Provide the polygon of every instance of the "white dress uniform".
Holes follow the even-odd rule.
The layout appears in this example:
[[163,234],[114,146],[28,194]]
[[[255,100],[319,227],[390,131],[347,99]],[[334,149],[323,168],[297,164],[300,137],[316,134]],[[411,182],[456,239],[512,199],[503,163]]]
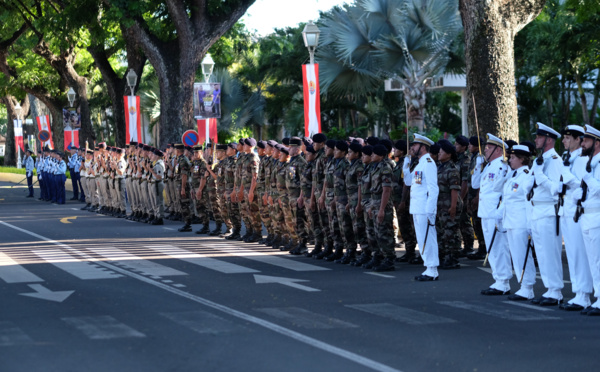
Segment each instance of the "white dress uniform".
[[[564,156],[568,161],[564,162],[561,175],[563,182],[567,187],[563,200],[563,205],[560,210],[561,219],[560,222],[561,233],[563,237],[568,263],[571,283],[572,283],[572,291],[576,296],[568,302],[585,308],[591,305],[589,297],[593,289],[593,284],[587,256],[585,249],[580,223],[574,221],[576,209],[576,202],[572,197],[574,190],[580,187],[582,178],[584,174],[586,165],[589,158],[586,156],[582,156],[582,149],[580,148],[570,153],[566,152]],[[584,134],[584,128],[579,126],[569,125],[563,133],[579,136]],[[563,190],[555,190],[557,195]],[[560,182],[557,186],[562,189]]]
[[[512,276],[512,270],[510,258],[510,253],[507,243],[507,233],[502,224],[502,217],[499,207],[500,207],[504,184],[507,174],[508,166],[504,162],[502,157],[498,157],[487,164],[483,169],[476,167],[472,176],[472,187],[479,190],[479,195],[478,216],[481,220],[482,229],[486,246],[488,250],[488,259],[492,269],[492,273],[495,283],[490,286],[491,289],[503,292],[511,291],[509,281]],[[504,147],[503,153],[507,146],[501,139],[488,133],[487,138],[488,144],[493,144],[500,148]]]
[[[529,241],[530,222],[528,217],[530,210],[530,204],[527,200],[527,185],[533,183],[533,179],[528,166],[523,166],[515,170],[509,172],[503,189],[502,202],[499,210],[502,217],[502,226],[507,232],[506,236],[514,271],[519,278],[522,272],[525,261],[527,261],[521,287],[515,294],[516,295],[526,299],[534,299],[534,293],[533,288],[536,278],[536,270],[531,248],[527,253]],[[529,153],[529,148],[521,145],[514,145],[512,151],[519,150]]]
[[[435,226],[435,220],[437,212],[437,201],[439,193],[437,170],[436,164],[428,152],[421,157],[417,165],[410,175],[411,186],[410,201],[410,213],[413,217],[416,236],[422,259],[426,268],[422,275],[424,275],[434,279],[438,277],[439,256],[438,251],[437,234]],[[415,142],[421,143],[430,147],[434,142],[425,137],[415,134]],[[425,239],[427,233],[427,239],[425,246]]]
[[[587,191],[586,200],[582,202],[584,212],[580,219],[580,224],[582,232],[593,282],[594,291],[594,295],[598,300],[592,304],[594,315],[600,315],[600,214],[600,153],[592,157],[591,164],[591,172],[584,171],[582,180],[587,186]],[[600,141],[600,132],[586,124],[586,137],[594,138],[596,142]],[[583,192],[582,188],[578,188],[573,194],[572,198],[576,201],[580,200]]]

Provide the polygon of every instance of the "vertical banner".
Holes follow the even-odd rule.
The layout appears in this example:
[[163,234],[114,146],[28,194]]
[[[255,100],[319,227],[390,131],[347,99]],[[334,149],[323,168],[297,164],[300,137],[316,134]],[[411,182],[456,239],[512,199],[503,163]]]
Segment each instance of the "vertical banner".
[[46,116],[40,116],[36,117],[36,119],[38,127],[38,132],[45,131],[47,131],[50,135],[49,139],[46,141],[41,143],[42,149],[46,146],[48,146],[53,149],[54,147],[52,136],[50,117],[49,115],[44,115]]
[[22,152],[26,151],[25,150],[24,146],[23,135],[22,120],[16,119],[14,119],[14,128],[15,142],[16,146],[20,147]]
[[[198,143],[202,144],[206,142],[207,133],[211,143],[218,143],[217,128],[217,121],[216,117],[211,119],[201,119],[197,120],[199,140]],[[208,122],[208,127],[207,125]]]
[[131,141],[140,142],[142,138],[141,127],[140,102],[140,96],[124,96],[126,125],[126,144],[130,144]]
[[70,150],[72,145],[79,147],[79,130],[75,130],[65,129],[64,132],[64,150],[66,151]]
[[305,120],[305,136],[309,137],[314,134],[321,132],[320,101],[320,93],[318,77],[318,64],[310,64],[302,66],[303,72],[304,114]]

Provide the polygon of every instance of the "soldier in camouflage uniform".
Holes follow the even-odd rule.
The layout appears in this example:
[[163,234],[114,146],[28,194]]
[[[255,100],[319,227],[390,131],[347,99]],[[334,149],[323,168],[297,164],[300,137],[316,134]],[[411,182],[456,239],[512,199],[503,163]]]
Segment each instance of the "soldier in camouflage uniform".
[[247,238],[243,240],[248,243],[259,242],[262,238],[262,222],[260,216],[259,201],[260,197],[256,189],[257,185],[257,180],[260,160],[258,156],[254,151],[257,143],[254,138],[247,138],[244,142],[245,159],[242,170],[242,187],[246,219]]
[[332,245],[329,245],[329,240],[325,250],[315,257],[318,259],[329,258],[330,256],[334,259],[336,252],[342,252],[343,248],[343,242],[339,225],[335,203],[335,188],[334,175],[336,162],[333,157],[336,141],[334,140],[327,140],[325,150],[325,158],[324,162],[325,168],[325,178],[319,203],[321,207],[327,210],[329,226],[329,232],[328,236],[331,236],[332,241]]
[[[208,200],[207,211],[212,214],[214,220],[216,225],[214,230],[208,234],[211,236],[216,236],[220,235],[223,223],[222,213],[219,205],[220,201],[220,196],[217,190],[217,176],[214,164],[213,151],[213,147],[209,146],[205,150],[205,158],[207,162],[206,183],[206,188],[208,195]],[[215,147],[215,144],[211,145]]]
[[238,157],[236,162],[235,177],[235,199],[239,205],[239,209],[241,218],[244,224],[246,231],[244,235],[237,239],[239,241],[245,240],[250,236],[251,232],[251,223],[249,217],[246,212],[247,212],[247,208],[243,189],[244,179],[243,181],[244,166],[247,159],[247,155],[244,151],[244,143],[245,139],[243,138],[238,141],[237,147]]
[[370,174],[371,182],[371,200],[367,210],[370,218],[374,220],[375,231],[376,239],[378,243],[378,252],[373,255],[372,260],[363,266],[366,268],[371,268],[375,271],[391,271],[395,270],[395,239],[393,231],[393,205],[391,196],[392,192],[392,168],[389,163],[384,160],[389,153],[385,145],[379,144],[373,147],[371,170]]
[[[313,210],[310,207],[310,198],[312,194],[313,178],[313,169],[317,152],[312,145],[309,144],[305,149],[304,155],[306,160],[306,164],[301,175],[301,195],[298,201],[299,208],[303,208],[307,219],[306,228],[306,232],[310,238],[311,237],[322,246],[324,237],[320,225],[319,217],[317,209]],[[290,254],[297,255],[305,253],[308,254],[305,247],[298,247],[294,250],[290,251]],[[315,224],[319,223],[318,230]],[[319,231],[319,236],[316,235],[316,231]]]
[[363,245],[361,243],[362,252],[360,256],[350,263],[353,266],[361,267],[371,261],[372,253],[378,251],[378,245],[376,239],[374,224],[373,220],[368,215],[367,210],[371,200],[371,173],[372,169],[371,162],[372,151],[373,147],[370,145],[366,145],[361,148],[363,166],[364,166],[362,175],[359,181],[359,191],[358,195],[359,199],[355,210],[356,216],[361,215],[363,219],[363,230],[366,234],[360,233],[365,236],[367,243]]
[[225,187],[224,197],[227,207],[227,214],[233,227],[233,232],[225,237],[227,240],[238,240],[241,236],[241,219],[235,186],[236,173],[237,165],[236,167],[237,143],[229,143],[227,150],[227,159],[224,168],[226,189]]
[[289,246],[290,235],[286,221],[286,214],[289,215],[285,210],[286,206],[289,206],[289,201],[287,195],[287,188],[285,183],[287,162],[289,161],[289,150],[285,146],[278,144],[273,154],[278,156],[278,161],[271,177],[272,181],[271,194],[269,202],[273,207],[273,213],[271,217],[273,221],[277,221],[279,233],[273,244],[273,249],[289,250],[288,244]]
[[[315,238],[315,248],[309,253],[307,253],[307,257],[317,257],[323,250],[324,245],[331,252],[333,249],[333,242],[329,233],[329,222],[326,208],[318,203],[323,189],[324,178],[327,159],[324,152],[324,148],[326,140],[326,136],[322,133],[318,133],[313,136],[313,147],[316,152],[314,161],[312,177],[312,194],[306,197],[311,201],[308,205],[312,213],[316,213],[318,218],[314,221],[313,227]],[[323,239],[319,240],[320,236]]]
[[[260,217],[267,231],[267,236],[259,241],[259,244],[264,244],[272,238],[272,233],[271,222],[269,212],[268,201],[264,197],[266,188],[267,170],[270,166],[271,158],[270,154],[267,154],[267,151],[272,152],[271,147],[267,145],[267,141],[257,141],[257,150],[260,161],[259,165],[256,189],[256,192],[258,200]],[[270,150],[266,150],[268,146]]]
[[191,189],[193,212],[203,225],[202,229],[196,231],[196,234],[206,234],[209,232],[208,223],[207,205],[206,192],[206,181],[207,165],[202,153],[203,149],[203,145],[197,145],[193,147],[194,152],[191,167],[191,176],[189,181]]
[[467,254],[467,258],[474,260],[484,259],[487,251],[482,228],[481,219],[478,215],[479,197],[479,189],[473,189],[471,184],[472,176],[475,170],[477,159],[479,153],[480,143],[483,148],[485,145],[485,140],[479,139],[475,135],[469,139],[468,151],[471,153],[471,160],[469,166],[468,188],[467,197],[467,208],[472,218],[472,221],[474,233],[478,240],[478,248],[477,252]]
[[[469,142],[467,138],[463,136],[458,136],[455,142],[455,146],[458,158],[456,165],[459,169],[461,174],[461,187],[460,196],[461,200],[466,201],[469,187],[468,186],[471,175],[469,170],[471,159],[467,150]],[[460,214],[459,224],[464,246],[463,250],[459,252],[459,257],[466,257],[467,254],[472,253],[474,244],[474,232],[471,220],[472,217],[468,208],[467,203],[464,203]]]
[[[349,210],[349,200],[347,191],[346,178],[350,166],[350,162],[346,157],[348,150],[348,146],[347,141],[336,141],[334,152],[333,173],[334,199],[335,207],[341,238],[341,245],[338,246],[333,254],[326,258],[327,261],[334,261],[337,263],[348,263],[355,257],[356,247],[356,241],[354,236],[352,219]],[[344,257],[344,248],[346,248],[346,256]]]
[[185,146],[182,144],[177,144],[175,147],[177,151],[177,156],[175,170],[175,180],[179,197],[179,203],[183,221],[186,224],[177,231],[186,232],[192,231],[191,222],[190,199],[190,187],[188,180],[190,176],[191,164],[188,158],[184,154]]
[[279,144],[273,140],[267,140],[265,149],[267,157],[269,155],[269,161],[264,165],[265,187],[263,198],[263,202],[266,206],[265,219],[268,219],[270,227],[270,232],[271,236],[263,243],[269,246],[273,246],[277,239],[280,236],[279,221],[274,218],[275,213],[273,209],[275,208],[274,203],[269,201],[273,192],[273,190],[276,186],[274,182],[274,175],[276,166],[279,161],[278,159],[279,153],[276,147]]
[[[225,169],[228,159],[226,155],[227,145],[223,144],[218,144],[216,147],[216,155],[218,162],[213,172],[216,174],[216,184],[217,200],[221,218],[226,227],[226,233],[218,235],[221,236],[231,234],[233,226],[227,212],[227,204],[224,195],[226,188],[225,173]],[[211,232],[210,236],[214,236]]]
[[290,140],[289,154],[290,152],[290,160],[287,166],[286,188],[289,200],[289,207],[292,217],[291,221],[285,221],[289,223],[288,228],[292,234],[292,239],[291,250],[299,250],[303,253],[306,249],[307,237],[305,226],[306,217],[304,212],[304,208],[299,208],[298,203],[302,191],[301,184],[301,176],[307,163],[304,157],[301,156],[300,152],[302,141],[299,137],[292,137]]
[[440,140],[438,143],[441,148],[438,157],[440,163],[438,166],[438,182],[439,192],[437,206],[436,232],[437,230],[440,262],[440,269],[456,269],[460,268],[458,258],[462,240],[460,233],[460,212],[463,205],[460,197],[461,183],[461,178],[460,171],[455,162],[457,158],[456,150],[453,144],[446,140]]
[[357,142],[352,142],[349,146],[347,158],[351,162],[345,177],[345,183],[348,201],[346,208],[347,213],[349,213],[352,225],[352,229],[353,237],[355,241],[353,250],[348,250],[339,263],[348,264],[355,260],[356,254],[356,244],[360,244],[362,250],[368,250],[368,240],[366,234],[364,234],[365,228],[363,212],[357,213],[357,209],[360,199],[359,193],[360,189],[359,185],[361,182],[364,169],[364,164],[361,159],[362,155],[362,145]]

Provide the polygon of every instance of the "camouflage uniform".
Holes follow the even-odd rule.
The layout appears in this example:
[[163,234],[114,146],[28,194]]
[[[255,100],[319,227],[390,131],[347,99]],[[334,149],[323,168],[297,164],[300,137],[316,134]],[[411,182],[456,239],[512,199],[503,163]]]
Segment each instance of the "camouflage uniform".
[[352,218],[350,212],[346,210],[346,206],[349,204],[349,200],[346,181],[348,172],[351,166],[350,162],[345,157],[341,159],[333,159],[334,169],[333,177],[334,187],[334,192],[335,204],[339,227],[343,245],[346,248],[349,255],[353,255],[356,250],[356,241],[354,235]]
[[267,231],[268,237],[272,237],[273,233],[271,223],[270,212],[269,208],[268,203],[264,203],[263,196],[267,188],[268,179],[270,178],[270,166],[272,159],[270,156],[261,156],[260,161],[255,194],[258,199],[261,220],[265,227]]
[[207,203],[207,199],[205,199],[206,193],[206,185],[203,191],[201,200],[197,200],[196,193],[200,185],[202,178],[206,178],[206,161],[203,159],[196,159],[192,161],[191,168],[191,177],[187,179],[190,184],[191,188],[193,208],[195,215],[199,218],[201,223],[205,226],[207,226],[208,218],[206,207]]
[[290,232],[288,221],[292,218],[291,210],[289,208],[289,201],[286,184],[287,168],[287,163],[283,163],[280,161],[277,165],[275,173],[274,172],[275,186],[272,188],[273,192],[273,199],[274,203],[278,203],[275,213],[275,220],[279,221],[280,234],[284,240],[288,241],[290,238],[290,233],[294,233],[293,228]]
[[[234,190],[235,181],[236,161],[237,161],[235,156],[231,156],[226,159],[224,167],[225,187],[225,191],[229,196]],[[231,201],[231,197],[227,197],[225,201],[227,206],[227,214],[235,233],[239,233],[241,229],[241,218],[239,208],[239,203]]]
[[185,189],[185,197],[181,196],[182,186],[182,181],[183,175],[187,175],[188,179],[190,178],[191,164],[189,160],[185,155],[177,156],[175,168],[175,179],[177,190],[179,197],[179,208],[182,214],[182,218],[186,225],[191,225],[190,197],[190,187],[189,182],[184,185]]
[[471,217],[472,221],[473,230],[479,244],[478,251],[484,256],[487,251],[482,228],[481,219],[478,215],[477,211],[478,205],[477,203],[472,209],[472,201],[477,195],[478,190],[472,188],[471,181],[472,181],[471,177],[475,170],[477,157],[477,153],[472,154],[469,166],[468,179],[467,208],[467,210]]
[[336,161],[337,160],[332,157],[326,159],[325,177],[327,184],[325,199],[325,204],[328,216],[330,234],[333,244],[333,248],[337,251],[343,249],[343,242],[337,215],[337,211],[334,200],[335,194],[335,182],[334,177]]
[[226,186],[225,171],[227,163],[229,159],[225,157],[223,160],[218,162],[215,168],[215,172],[217,176],[216,184],[217,200],[221,217],[221,218],[226,226],[227,230],[231,230],[233,226],[229,217],[227,203],[223,195],[226,190]]
[[438,237],[438,245],[440,258],[446,257],[449,259],[458,259],[458,253],[461,247],[460,220],[459,214],[463,206],[460,196],[458,196],[456,207],[456,215],[453,220],[450,216],[449,210],[451,206],[451,194],[452,190],[456,190],[460,194],[461,185],[460,170],[453,161],[448,161],[438,166],[438,182],[439,192],[437,204],[437,210],[436,229]]
[[[376,239],[378,243],[379,252],[388,260],[395,261],[395,239],[393,231],[393,204],[391,198],[385,206],[380,205],[384,187],[392,187],[392,168],[389,163],[384,160],[378,163],[373,164],[371,174],[371,201],[370,205],[372,218],[374,223]],[[378,223],[377,216],[381,208],[385,208],[384,219],[382,223]]]
[[[315,238],[321,236],[325,239],[320,243],[326,243],[328,249],[333,248],[333,241],[330,232],[329,218],[327,212],[327,208],[320,208],[318,201],[321,196],[325,175],[325,170],[329,159],[325,156],[323,148],[316,152],[313,168],[312,177],[312,186],[315,198],[317,202],[316,211],[318,218],[315,220],[314,229]],[[317,247],[319,247],[319,240],[315,241]]]
[[279,195],[277,188],[277,170],[281,162],[277,159],[273,158],[267,172],[268,176],[265,181],[266,190],[267,196],[273,199],[273,205],[269,205],[269,217],[271,221],[271,226],[274,236],[280,240],[285,230],[281,230],[281,221],[282,217],[281,213],[281,209],[278,201]]
[[[469,251],[473,249],[474,239],[474,232],[471,220],[472,217],[468,208],[467,203],[464,203],[460,213],[459,225],[464,244],[465,251]],[[466,151],[458,155],[458,160],[455,165],[460,169],[461,184],[466,181],[468,186],[471,176],[469,169],[471,160],[468,151]]]
[[[307,220],[306,229],[307,235],[315,238],[315,244],[323,244],[323,232],[320,225],[318,209],[312,210],[309,207],[310,197],[312,192],[313,182],[313,171],[315,160],[307,162],[301,175],[301,187],[304,199],[305,208],[304,209]],[[317,235],[317,231],[320,233]]]
[[365,224],[366,230],[366,235],[368,243],[368,249],[370,253],[375,252],[379,250],[376,238],[374,223],[373,219],[369,217],[368,213],[366,213],[371,201],[371,174],[374,168],[374,164],[369,164],[365,166],[361,179],[361,202]]
[[[415,256],[415,249],[417,244],[413,219],[410,213],[410,187],[406,188],[408,195],[403,195],[405,183],[403,177],[403,169],[404,157],[402,157],[393,169],[393,182],[392,199],[397,215],[398,223],[401,235],[405,245],[405,249],[407,256]],[[404,198],[405,207],[403,211],[400,210],[400,206]]]
[[261,235],[262,229],[262,223],[260,215],[259,202],[260,196],[256,189],[254,191],[254,197],[252,202],[250,202],[248,197],[252,182],[253,177],[257,177],[255,182],[258,182],[258,173],[260,160],[258,155],[254,152],[245,155],[245,160],[243,164],[242,175],[242,182],[244,193],[245,222],[247,223],[246,228],[251,230],[255,235]]
[[[206,188],[208,195],[208,200],[204,200],[207,202],[207,211],[212,212],[213,218],[216,224],[216,231],[222,230],[221,229],[223,222],[222,214],[220,208],[220,196],[217,189],[217,181],[207,169],[205,176],[206,176]],[[207,163],[207,167],[214,172],[216,172],[216,166],[213,170],[212,163],[212,159],[209,159]]]
[[[240,153],[236,162],[235,179],[235,187],[236,193],[239,192],[240,187],[244,184],[244,170],[245,164],[248,159],[246,153]],[[252,224],[249,217],[247,213],[246,196],[245,198],[245,194],[242,200],[238,200],[239,207],[240,213],[246,229],[246,234],[250,234]]]
[[293,232],[293,239],[296,244],[307,241],[307,235],[305,227],[306,223],[306,216],[303,208],[298,208],[298,199],[300,196],[302,190],[301,185],[301,176],[307,164],[306,160],[301,155],[297,155],[290,158],[290,160],[287,165],[287,170],[286,185],[289,201],[289,206],[292,216],[291,222],[286,220],[289,224],[288,229]]

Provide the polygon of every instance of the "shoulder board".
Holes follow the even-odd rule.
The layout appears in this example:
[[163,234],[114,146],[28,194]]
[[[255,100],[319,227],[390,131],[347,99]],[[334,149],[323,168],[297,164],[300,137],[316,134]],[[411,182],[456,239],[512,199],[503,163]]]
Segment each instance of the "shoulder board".
[[526,174],[528,174],[530,171],[527,169],[525,169],[524,172]]
[[430,158],[427,158],[427,162],[431,163],[432,162],[434,161]]
[[558,159],[559,157],[555,155],[554,156],[553,154],[552,159]]

